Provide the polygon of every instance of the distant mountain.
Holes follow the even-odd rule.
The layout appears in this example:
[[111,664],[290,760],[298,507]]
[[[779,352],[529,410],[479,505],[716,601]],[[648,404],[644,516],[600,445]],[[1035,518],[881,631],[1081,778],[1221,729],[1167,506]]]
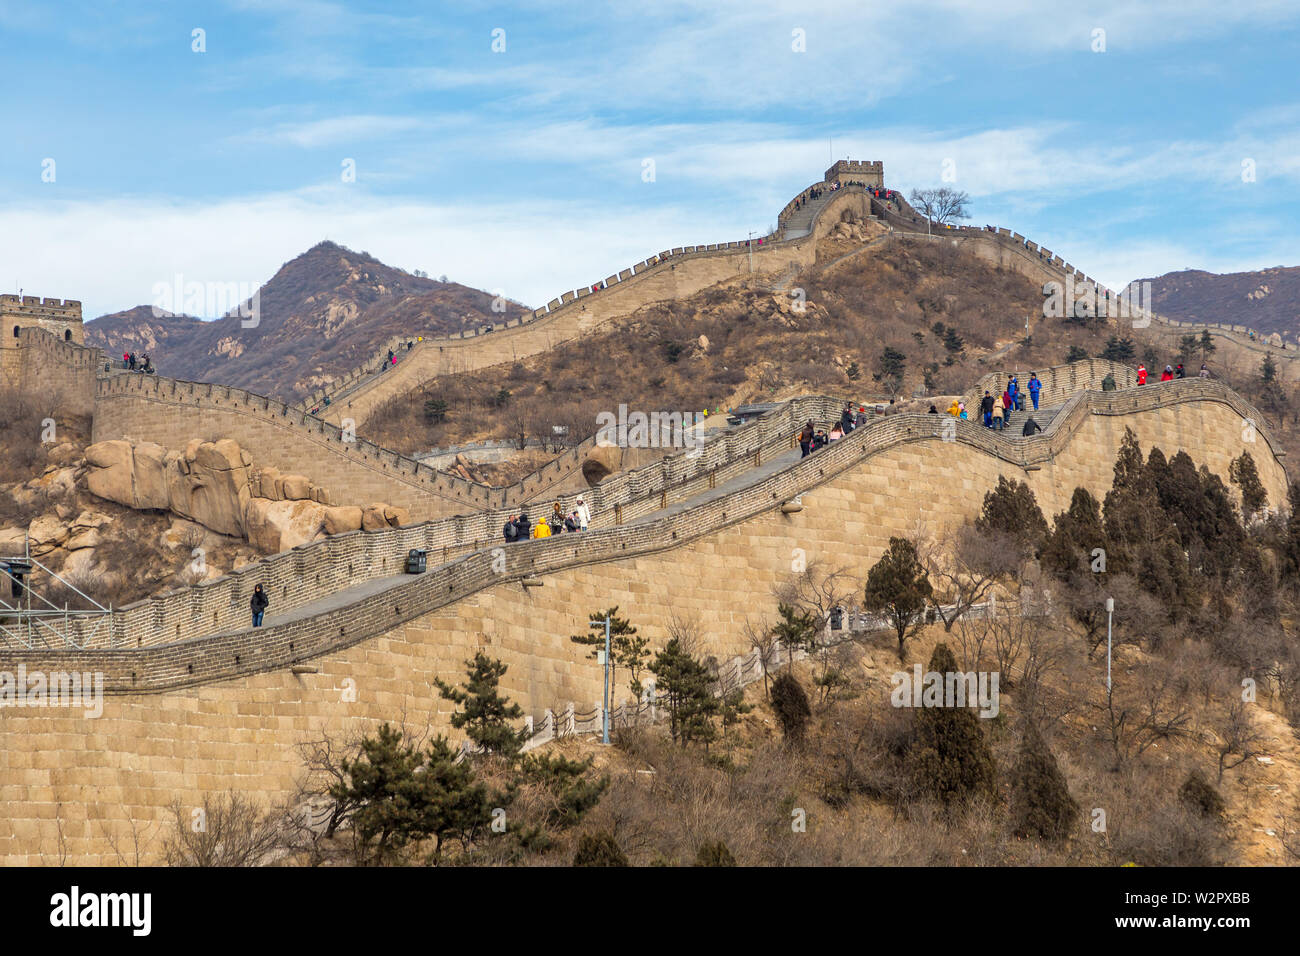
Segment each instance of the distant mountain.
[[1205,322],[1223,322],[1246,326],[1262,332],[1300,333],[1300,267],[1279,267],[1258,271],[1227,274],[1216,274],[1198,270],[1188,270],[1168,273],[1159,277],[1136,281],[1151,283],[1152,308],[1156,313],[1178,320]]
[[331,242],[322,242],[288,262],[260,289],[258,324],[244,329],[245,318],[234,312],[218,320],[204,321],[186,315],[156,314],[152,306],[139,306],[92,320],[85,325],[86,344],[104,348],[108,355],[120,357],[124,352],[148,353],[161,374],[175,378],[232,385],[283,399],[293,399],[346,373],[372,356],[389,338],[443,335],[521,315],[525,308],[509,302],[505,313],[492,312],[493,295],[452,282],[442,282],[389,267],[366,253],[358,253]]

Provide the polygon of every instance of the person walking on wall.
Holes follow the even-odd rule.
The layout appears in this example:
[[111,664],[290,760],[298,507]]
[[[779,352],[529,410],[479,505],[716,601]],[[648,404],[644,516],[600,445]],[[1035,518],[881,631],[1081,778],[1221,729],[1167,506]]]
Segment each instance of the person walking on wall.
[[1161,378],[1162,382],[1172,381],[1174,377],[1172,366],[1167,365],[1162,373]]
[[987,389],[984,396],[981,400],[980,410],[983,417],[983,423],[985,427],[992,427],[992,414],[994,406],[994,400]]
[[1144,364],[1140,364],[1137,371],[1137,384],[1140,386],[1145,385],[1147,380],[1147,370]]
[[1037,411],[1039,406],[1039,400],[1042,384],[1035,373],[1031,373],[1030,379],[1028,383],[1028,388],[1032,404],[1034,410]]
[[503,528],[503,535],[506,543],[512,543],[517,540],[517,516],[511,514]]
[[810,419],[800,432],[798,438],[801,450],[801,458],[806,457],[810,454],[814,433],[813,424]]
[[534,539],[539,539],[551,536],[552,532],[545,518],[541,518],[531,534]]
[[269,605],[269,600],[261,584],[257,584],[250,600],[250,606],[252,614],[252,627],[262,627],[264,613]]
[[587,531],[591,520],[590,507],[586,504],[583,496],[579,495],[576,500],[576,508],[575,510],[579,520],[579,526],[582,531]]
[[1002,397],[1000,396],[994,400],[991,413],[992,419],[992,426],[994,430],[1001,430],[1004,426],[1004,419],[1005,405]]

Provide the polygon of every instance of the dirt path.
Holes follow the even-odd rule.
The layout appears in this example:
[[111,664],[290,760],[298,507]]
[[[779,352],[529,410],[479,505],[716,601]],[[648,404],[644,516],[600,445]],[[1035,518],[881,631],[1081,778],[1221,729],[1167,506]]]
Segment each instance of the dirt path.
[[1234,839],[1240,851],[1240,863],[1246,865],[1295,865],[1298,861],[1282,848],[1283,827],[1296,824],[1300,807],[1300,747],[1294,730],[1284,718],[1259,706],[1255,711],[1256,727],[1262,735],[1262,757],[1253,757],[1225,775],[1223,794],[1229,805],[1229,818],[1234,829]]

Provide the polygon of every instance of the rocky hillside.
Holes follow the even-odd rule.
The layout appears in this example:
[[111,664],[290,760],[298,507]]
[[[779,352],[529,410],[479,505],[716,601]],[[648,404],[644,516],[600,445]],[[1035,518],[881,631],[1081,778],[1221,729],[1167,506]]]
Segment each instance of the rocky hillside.
[[86,325],[86,344],[104,348],[111,357],[127,352],[148,353],[160,373],[176,378],[233,385],[287,400],[354,369],[394,336],[444,335],[488,322],[499,322],[523,313],[523,307],[509,302],[505,313],[492,312],[492,295],[452,282],[442,282],[390,267],[364,252],[358,253],[331,242],[323,242],[287,263],[259,290],[257,327],[243,327],[250,320],[233,313],[215,321],[202,321],[186,315],[155,315],[152,306],[143,305],[93,320]]
[[1277,332],[1292,336],[1300,332],[1300,267],[1279,267],[1259,271],[1224,274],[1216,274],[1198,270],[1172,272],[1155,278],[1136,280],[1137,284],[1151,282],[1152,309],[1161,314],[1182,321],[1226,322],[1243,325],[1267,333]]

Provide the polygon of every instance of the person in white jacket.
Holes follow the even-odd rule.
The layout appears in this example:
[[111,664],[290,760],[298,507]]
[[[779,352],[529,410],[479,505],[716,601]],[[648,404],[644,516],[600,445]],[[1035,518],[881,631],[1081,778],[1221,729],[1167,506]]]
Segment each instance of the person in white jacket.
[[587,531],[591,517],[589,506],[585,502],[583,496],[579,495],[576,500],[575,508],[579,518],[581,531]]

